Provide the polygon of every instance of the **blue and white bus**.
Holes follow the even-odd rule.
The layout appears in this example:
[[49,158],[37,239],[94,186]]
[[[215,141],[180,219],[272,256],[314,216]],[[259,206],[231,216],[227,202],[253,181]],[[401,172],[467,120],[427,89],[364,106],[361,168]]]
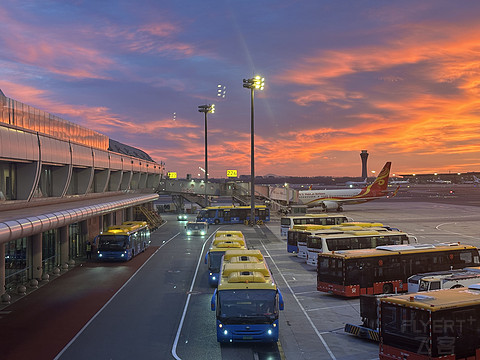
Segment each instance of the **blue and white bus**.
[[125,261],[129,260],[146,249],[150,244],[150,231],[147,222],[141,221],[128,221],[130,222],[125,222],[121,225],[113,226],[109,227],[106,231],[100,234],[95,238],[94,243],[97,247],[97,258],[100,260],[120,260]]
[[229,251],[225,252],[220,281],[211,299],[211,310],[216,312],[216,323],[217,341],[222,343],[237,342],[277,342],[279,335],[279,310],[283,310],[284,304],[282,296],[274,281],[266,263],[258,250],[246,250],[242,252],[237,250],[235,256],[229,257]]
[[[212,224],[229,224],[244,223],[250,220],[251,210],[251,206],[214,206],[201,209],[197,215],[197,221],[203,221]],[[265,222],[270,221],[270,210],[264,205],[255,205],[255,223],[259,224]]]

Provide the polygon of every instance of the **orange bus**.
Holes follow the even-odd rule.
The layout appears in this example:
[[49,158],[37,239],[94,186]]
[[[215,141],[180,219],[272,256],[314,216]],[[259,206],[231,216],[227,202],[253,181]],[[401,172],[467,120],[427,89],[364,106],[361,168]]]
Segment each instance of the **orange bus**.
[[379,246],[374,249],[342,250],[318,255],[317,274],[317,290],[347,297],[357,297],[361,294],[377,294],[408,291],[407,279],[412,275],[423,272],[436,271],[461,268],[480,265],[480,257],[477,247],[455,243],[449,244],[420,244]]

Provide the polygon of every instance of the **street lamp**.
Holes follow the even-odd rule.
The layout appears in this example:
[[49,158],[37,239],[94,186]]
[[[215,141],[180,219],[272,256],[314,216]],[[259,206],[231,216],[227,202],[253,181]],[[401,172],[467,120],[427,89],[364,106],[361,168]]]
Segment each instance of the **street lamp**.
[[216,105],[213,104],[209,105],[202,105],[198,106],[198,111],[204,113],[205,125],[205,185],[204,183],[205,189],[205,207],[207,207],[209,203],[208,200],[207,188],[208,180],[208,162],[207,141],[207,113],[214,113],[215,111],[215,106]]
[[253,78],[249,79],[243,79],[243,87],[251,90],[251,207],[250,224],[252,227],[255,223],[255,184],[254,161],[254,93],[255,89],[260,90],[264,90],[264,78],[257,75]]

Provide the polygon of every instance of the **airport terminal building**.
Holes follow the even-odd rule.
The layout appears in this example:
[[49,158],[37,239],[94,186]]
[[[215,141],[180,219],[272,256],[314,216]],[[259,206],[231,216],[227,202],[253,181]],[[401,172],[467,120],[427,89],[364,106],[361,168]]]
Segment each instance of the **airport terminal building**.
[[19,289],[58,273],[85,255],[86,243],[108,227],[130,220],[150,220],[154,223],[153,201],[159,197],[155,191],[164,174],[164,166],[154,161],[143,151],[112,140],[104,135],[7,97],[0,91],[0,296]]

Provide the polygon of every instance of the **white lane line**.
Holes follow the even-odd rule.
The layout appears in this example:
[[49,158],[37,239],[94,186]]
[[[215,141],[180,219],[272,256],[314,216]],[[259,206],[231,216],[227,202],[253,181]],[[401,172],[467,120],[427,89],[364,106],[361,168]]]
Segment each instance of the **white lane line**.
[[316,294],[319,292],[317,291],[310,291],[306,292],[299,292],[295,294],[301,296],[303,295],[310,294]]
[[[271,260],[282,278],[292,295],[295,299],[298,305],[302,311],[312,327],[320,340],[329,354],[332,360],[336,360],[336,358],[330,349],[328,345],[324,339],[322,335],[318,330],[302,305],[291,287],[280,270],[275,261],[274,261],[272,257]],[[262,240],[260,240],[263,247],[266,253],[270,256],[268,251],[264,245]]]
[[347,304],[349,305],[343,305],[333,306],[317,308],[308,309],[307,311],[312,312],[310,311],[327,310],[335,308],[346,307],[347,307],[351,308],[352,306],[351,304]]
[[181,233],[179,232],[164,243],[148,258],[145,262],[124,284],[104,305],[84,326],[60,352],[53,360],[58,360],[62,355],[71,345],[83,332],[93,321],[109,304],[123,289],[137,274],[163,246],[167,244]]
[[478,239],[478,236],[472,236],[459,233],[450,231],[448,230],[440,229],[441,226],[445,225],[454,224],[458,224],[455,222],[449,222],[445,223],[442,223],[436,226],[436,229],[439,230],[446,232],[450,234],[457,235],[464,237],[476,239]]
[[173,357],[178,360],[182,360],[177,354],[177,347],[179,339],[188,308],[191,295],[196,279],[201,261],[203,258],[203,252],[206,244],[211,237],[214,236],[215,232],[209,236],[205,241],[202,247],[195,272],[192,281],[187,297],[183,313],[179,324],[174,342],[172,348],[171,352]]

